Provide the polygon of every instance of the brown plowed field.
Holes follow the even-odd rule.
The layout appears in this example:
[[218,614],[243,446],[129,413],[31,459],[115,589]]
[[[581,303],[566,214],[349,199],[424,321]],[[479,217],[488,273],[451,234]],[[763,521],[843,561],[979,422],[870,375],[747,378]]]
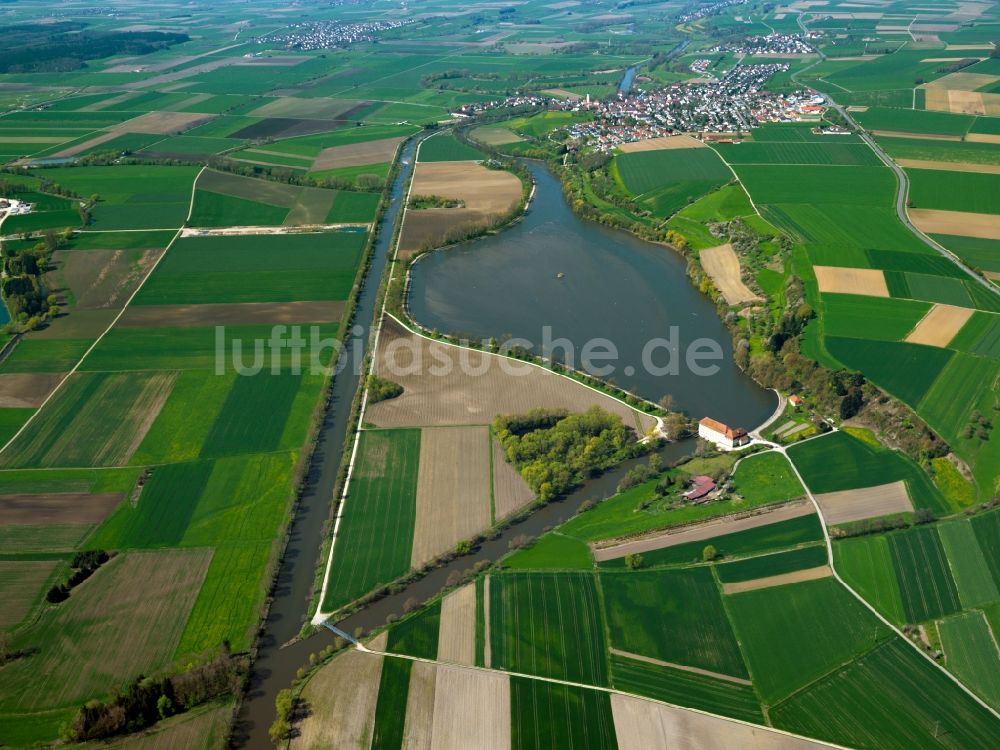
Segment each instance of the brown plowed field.
[[297,725],[299,732],[289,743],[290,750],[311,750],[315,748],[368,748],[371,744],[383,657],[351,649],[347,651],[319,670],[302,691],[302,698],[311,709],[311,714]]
[[611,705],[619,750],[650,750],[654,748],[668,748],[672,750],[698,750],[739,748],[739,750],[815,750],[831,747],[823,743],[778,733],[763,727],[754,726],[723,718],[673,707],[638,698],[615,693],[611,695]]
[[304,189],[298,186],[246,177],[236,174],[205,170],[198,179],[196,188],[230,196],[255,201],[290,209],[295,203],[299,194]]
[[0,610],[0,629],[6,629],[17,625],[28,616],[43,590],[55,567],[60,564],[61,560],[0,560],[0,598],[3,602],[3,606]]
[[788,584],[810,581],[832,576],[832,569],[827,565],[785,573],[752,580],[722,584],[724,594],[728,595]]
[[310,169],[316,171],[373,164],[380,164],[392,161],[399,145],[405,139],[401,137],[395,137],[326,148],[321,151]]
[[681,135],[661,137],[626,143],[619,146],[619,150],[624,153],[632,153],[657,150],[664,150],[706,148],[705,144],[701,141],[688,135],[682,134]]
[[124,500],[124,493],[103,493],[99,494],[77,493],[51,493],[49,494],[22,494],[0,495],[0,525],[18,525],[93,524],[103,520]]
[[318,323],[340,321],[346,303],[342,301],[301,301],[282,303],[230,303],[168,305],[130,306],[117,324],[126,327],[189,327],[223,325],[262,324],[281,324]]
[[498,521],[519,510],[532,502],[535,496],[524,479],[516,469],[507,461],[502,447],[498,440],[491,438],[493,455],[493,484],[495,517]]
[[702,250],[699,254],[704,270],[711,278],[729,305],[735,305],[761,299],[746,286],[742,279],[739,259],[731,245],[727,244]]
[[820,292],[833,293],[853,294],[882,297],[890,297],[882,270],[823,266],[813,266],[816,276]]
[[12,373],[10,374],[0,374],[0,408],[34,408],[40,406],[51,391],[55,388],[65,375],[64,373]]
[[427,427],[421,431],[419,467],[416,497],[416,517],[411,562],[415,569],[434,557],[452,548],[461,540],[468,539],[490,526],[490,451],[488,429],[484,426]]
[[509,750],[511,746],[511,707],[509,677],[503,674],[439,665],[436,670],[432,740],[433,750]]
[[978,173],[1000,174],[1000,164],[982,164],[958,162],[941,161],[910,159],[896,159],[897,164],[903,167],[925,169]]
[[908,214],[910,219],[915,226],[925,233],[945,234],[986,239],[1000,239],[1000,221],[996,215],[929,209],[909,209]]
[[372,405],[366,411],[365,419],[380,427],[489,424],[497,414],[522,413],[534,408],[561,408],[573,412],[583,412],[595,405],[621,417],[625,425],[643,434],[656,423],[654,418],[637,412],[620,402],[569,379],[529,364],[430,340],[412,333],[390,318],[386,318],[376,353],[376,374],[402,384],[404,392],[401,396]]
[[925,316],[917,324],[904,340],[907,342],[939,347],[946,347],[974,313],[974,309],[942,304],[935,304]]
[[913,508],[904,481],[900,481],[863,488],[815,495],[816,500],[823,512],[824,519],[827,525],[831,525],[903,512],[912,512]]
[[406,209],[398,250],[405,255],[446,242],[455,233],[487,225],[513,210],[517,205],[521,195],[522,186],[518,177],[507,171],[489,169],[475,162],[417,162],[410,190],[410,195],[438,196],[464,201],[464,208]]
[[476,594],[476,587],[474,583],[470,583],[448,594],[442,599],[438,642],[437,661],[475,666]]

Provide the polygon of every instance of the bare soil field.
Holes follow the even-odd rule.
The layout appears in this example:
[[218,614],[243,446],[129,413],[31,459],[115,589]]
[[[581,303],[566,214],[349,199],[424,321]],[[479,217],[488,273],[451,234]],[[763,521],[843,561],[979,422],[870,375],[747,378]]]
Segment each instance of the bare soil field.
[[[578,94],[568,90],[557,88],[552,89],[547,89],[542,92],[553,96],[565,98],[569,101],[579,101],[582,97]],[[508,45],[509,50],[511,45]]]
[[[188,550],[119,553],[73,591],[71,598],[26,631],[37,634],[41,650],[30,659],[16,661],[4,668],[6,707],[15,710],[30,710],[44,707],[70,705],[141,674],[153,673],[170,663],[212,557],[211,549]],[[17,688],[31,684],[31,691]]]
[[66,286],[72,294],[72,307],[77,310],[84,309],[117,309],[122,306],[163,253],[163,248],[143,250],[116,250],[56,251],[53,256],[53,269],[45,274],[50,286],[59,295]]
[[925,316],[917,324],[904,340],[907,342],[939,347],[946,347],[974,313],[974,309],[942,304],[935,304]]
[[510,172],[489,169],[475,162],[417,162],[410,190],[410,195],[434,195],[464,201],[464,208],[405,210],[402,233],[399,242],[399,252],[406,254],[443,243],[453,233],[487,225],[513,210],[521,197],[522,186],[519,178]]
[[788,584],[810,581],[832,576],[832,569],[827,565],[745,581],[732,583],[722,583],[723,593],[728,595]]
[[961,141],[963,136],[955,135],[917,133],[905,131],[883,130],[870,130],[872,134],[877,136],[888,137],[918,139],[952,141]]
[[[283,117],[321,119],[321,120],[336,119],[360,105],[370,103],[351,100],[320,98],[308,98],[282,97],[271,101],[247,113],[251,116],[258,117]],[[291,59],[300,62],[307,58],[300,57]]]
[[728,516],[671,530],[659,531],[617,543],[607,543],[602,546],[592,545],[595,560],[599,562],[618,558],[630,553],[642,553],[696,541],[701,541],[722,535],[751,529],[812,514],[815,510],[809,501],[798,501],[768,508],[761,512],[745,516]]
[[1000,174],[1000,165],[994,164],[981,164],[956,162],[925,160],[909,159],[896,159],[897,164],[903,167],[925,169],[979,173]]
[[688,149],[695,148],[706,148],[707,146],[701,141],[685,134],[669,136],[655,138],[622,144],[618,149],[624,153],[632,153],[659,150]]
[[300,192],[291,210],[287,215],[283,223],[284,226],[321,225],[324,224],[337,195],[336,191],[317,188],[304,187]]
[[55,568],[60,564],[61,560],[39,560],[35,561],[21,560],[12,561],[0,560],[0,598],[4,605],[0,610],[0,630],[12,628],[22,622],[30,613]]
[[470,583],[448,594],[442,600],[438,642],[437,661],[471,666],[475,666],[476,587],[474,583]]
[[686,671],[732,682],[739,684],[752,685],[752,681],[746,679],[720,673],[696,667],[668,662],[651,657],[633,653],[614,648],[609,648],[609,652],[613,654],[622,656],[633,660],[660,666]]
[[913,224],[922,231],[926,233],[945,234],[986,239],[1000,239],[1000,223],[996,215],[929,209],[911,209],[907,212]]
[[439,554],[453,548],[460,541],[469,538],[490,526],[490,450],[488,430],[485,426],[425,427],[421,432],[415,523],[411,564],[415,569]]
[[347,651],[319,670],[302,691],[302,697],[310,711],[309,716],[298,724],[299,734],[291,739],[289,746],[291,750],[320,748],[368,748],[371,743],[383,657],[351,649]]
[[[230,303],[130,306],[117,324],[126,327],[191,327],[220,325],[317,323],[339,321],[347,304],[343,301],[301,301],[282,303]],[[0,375],[0,392],[2,392],[2,375]]]
[[55,158],[70,157],[127,133],[159,134],[164,135],[180,132],[212,119],[211,115],[200,113],[168,112],[149,112],[117,125],[100,135],[81,143],[76,144],[51,155]]
[[[505,127],[493,126],[487,127],[477,127],[470,132],[470,136],[475,140],[482,143],[493,146],[497,146],[524,141],[525,139]],[[569,95],[569,91],[564,93]]]
[[508,750],[511,746],[511,709],[509,677],[503,674],[439,665],[436,670],[432,738],[432,747],[436,750],[467,750],[472,747],[481,750]]
[[333,131],[337,129],[343,122],[351,117],[353,111],[347,111],[339,120],[283,117],[272,117],[266,118],[230,134],[230,138],[254,140],[268,138],[280,139]]
[[615,693],[610,696],[619,750],[648,750],[652,748],[669,748],[673,750],[704,750],[708,748],[739,748],[743,750],[814,750],[831,747],[823,743],[783,734],[761,727],[753,726],[726,719],[668,706],[642,699]]
[[0,526],[7,525],[94,524],[102,521],[124,500],[124,494],[118,493],[91,494],[87,493],[52,493],[48,494],[18,494],[0,495]]
[[516,469],[507,461],[502,447],[498,440],[491,438],[492,446],[493,489],[495,517],[499,521],[524,507],[532,502],[535,496],[524,479]]
[[739,258],[729,243],[723,245],[702,250],[699,254],[704,270],[711,278],[729,305],[733,305],[760,300],[745,284],[742,280]]
[[198,189],[287,208],[294,206],[302,189],[301,187],[282,183],[245,177],[236,174],[205,170],[201,174],[197,182]]
[[965,141],[1000,144],[1000,135],[988,134],[970,133],[966,135]]
[[151,730],[141,733],[129,735],[119,742],[112,741],[100,746],[106,750],[177,750],[198,747],[218,747],[223,746],[233,709],[227,704],[205,711],[181,714],[156,724]]
[[833,293],[854,294],[889,298],[889,293],[882,270],[823,266],[814,266],[820,292]]
[[32,332],[32,339],[74,339],[95,338],[106,330],[113,320],[118,311],[114,309],[81,309],[71,308],[62,313],[46,327]]
[[326,148],[320,152],[311,167],[311,171],[317,171],[384,163],[392,161],[399,145],[405,139],[401,137],[394,137]]
[[403,385],[404,393],[398,397],[370,405],[365,419],[380,427],[489,424],[497,414],[521,413],[534,408],[561,408],[573,412],[582,412],[596,405],[622,418],[625,425],[637,430],[640,435],[655,425],[654,418],[636,411],[625,404],[576,382],[532,365],[427,339],[408,331],[393,319],[387,317],[380,337],[376,357],[376,373]]
[[826,525],[831,525],[903,512],[913,512],[913,507],[903,480],[864,488],[814,495],[822,511]]
[[434,709],[437,665],[425,662],[414,662],[411,669],[410,682],[405,715],[402,746],[403,750],[432,750]]
[[64,377],[66,373],[12,373],[10,374],[0,374],[0,408],[34,408],[39,406]]

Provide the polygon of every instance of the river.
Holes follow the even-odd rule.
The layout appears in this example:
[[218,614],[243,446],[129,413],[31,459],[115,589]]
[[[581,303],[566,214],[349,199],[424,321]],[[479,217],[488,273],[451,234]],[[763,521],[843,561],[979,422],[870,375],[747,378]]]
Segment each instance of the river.
[[[584,344],[600,337],[611,343],[620,355],[615,362],[594,361],[594,365],[615,367],[609,379],[655,402],[669,392],[677,407],[698,418],[706,415],[750,430],[773,414],[777,396],[754,383],[733,361],[731,337],[712,304],[686,277],[686,260],[670,248],[641,240],[630,234],[581,220],[569,209],[557,179],[539,162],[526,162],[536,182],[536,193],[524,220],[500,233],[430,254],[412,267],[409,309],[414,318],[427,327],[480,339],[508,334],[535,343],[537,352],[545,344],[543,326],[551,327],[550,341],[561,337],[572,343],[572,363],[565,347],[548,347],[564,360],[580,368]],[[700,374],[687,364],[687,355],[698,341],[721,352],[721,360],[700,362],[717,368],[713,375]],[[655,367],[677,364],[676,372],[665,373],[644,366],[644,351]]]

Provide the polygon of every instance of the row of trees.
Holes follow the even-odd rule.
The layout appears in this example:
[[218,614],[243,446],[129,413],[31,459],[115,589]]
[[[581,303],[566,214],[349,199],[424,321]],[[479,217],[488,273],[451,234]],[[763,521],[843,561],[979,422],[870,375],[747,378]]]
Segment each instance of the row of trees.
[[0,286],[11,320],[7,327],[7,332],[20,332],[35,329],[59,314],[58,298],[45,284],[45,273],[49,270],[52,253],[68,241],[72,234],[72,229],[68,228],[60,233],[48,229],[39,242],[27,248],[10,241],[3,243],[2,256],[3,279]]
[[139,731],[175,714],[183,712],[222,696],[238,693],[244,685],[249,671],[249,658],[244,655],[233,656],[226,647],[223,653],[210,661],[193,667],[179,674],[158,678],[140,676],[119,690],[108,701],[92,700],[83,706],[65,729],[66,740],[78,742],[107,738],[126,733]]

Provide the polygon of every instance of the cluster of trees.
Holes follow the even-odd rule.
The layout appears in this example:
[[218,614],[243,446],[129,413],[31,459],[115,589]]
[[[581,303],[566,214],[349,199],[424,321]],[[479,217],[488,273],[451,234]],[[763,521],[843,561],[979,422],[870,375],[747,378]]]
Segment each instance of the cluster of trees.
[[658,454],[652,454],[647,464],[640,464],[633,467],[627,471],[625,475],[619,482],[617,486],[616,491],[620,493],[632,487],[637,486],[654,478],[662,471],[662,460]]
[[[314,177],[297,173],[288,168],[277,166],[252,165],[240,162],[223,155],[214,155],[209,158],[207,163],[210,168],[252,178],[263,179],[293,185],[357,192],[380,192],[384,187],[384,179],[374,174],[360,174],[354,179],[331,176]],[[165,163],[162,159],[155,163]]]
[[66,740],[78,742],[107,738],[126,733],[139,731],[154,724],[160,720],[185,711],[224,695],[235,694],[243,688],[249,669],[249,657],[231,655],[227,649],[213,660],[175,675],[159,678],[139,676],[117,692],[107,701],[93,700],[84,705],[66,728]]
[[11,242],[4,243],[2,250],[2,261],[3,277],[0,287],[12,321],[5,327],[8,333],[30,330],[59,315],[58,297],[47,289],[44,276],[49,267],[51,254],[67,241],[72,233],[72,229],[67,229],[60,233],[50,230],[45,233],[41,241],[29,248],[20,250]]
[[69,598],[71,589],[88,579],[98,568],[110,559],[111,555],[103,550],[92,550],[88,551],[77,552],[71,562],[72,572],[65,583],[56,585],[50,588],[46,595],[46,599],[49,603],[56,604]]
[[594,406],[584,413],[571,415],[561,410],[536,409],[521,415],[500,415],[493,421],[493,430],[503,446],[507,459],[516,467],[541,501],[550,501],[591,476],[624,459],[640,454],[646,449],[635,441],[633,433],[623,425],[620,418]]
[[970,416],[969,420],[964,429],[962,435],[965,439],[971,439],[975,437],[984,442],[989,440],[990,435],[993,425],[990,419],[985,416],[978,410],[974,410]]
[[416,195],[410,197],[408,207],[412,209],[445,208],[465,207],[465,202],[460,199],[450,198],[438,195]]
[[298,702],[291,689],[284,688],[279,691],[275,700],[276,717],[269,729],[269,735],[272,741],[279,744],[290,736],[295,712]]
[[119,55],[136,56],[149,54],[189,40],[188,35],[183,33],[94,31],[85,29],[85,24],[74,22],[60,22],[48,25],[28,24],[17,24],[4,27],[4,54],[0,61],[0,73],[57,72],[77,70],[86,66],[86,61]]
[[372,404],[398,397],[404,392],[403,386],[393,381],[379,377],[375,375],[371,375],[368,380],[368,403]]

